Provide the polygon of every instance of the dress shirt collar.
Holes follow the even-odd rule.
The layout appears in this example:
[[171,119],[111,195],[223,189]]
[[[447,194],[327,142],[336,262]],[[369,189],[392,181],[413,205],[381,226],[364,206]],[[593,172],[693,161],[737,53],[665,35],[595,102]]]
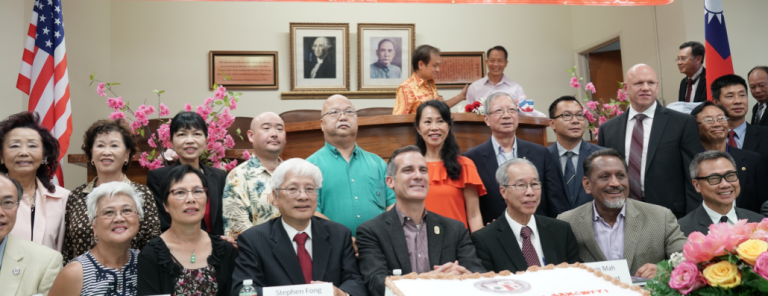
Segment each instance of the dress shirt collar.
[[[95,184],[96,184],[98,177],[95,177],[92,181],[88,183],[88,185],[84,188],[82,192],[86,194],[90,193],[96,186]],[[126,175],[124,174],[123,182],[127,184],[131,185],[132,182],[128,179]]]
[[502,84],[507,84],[505,85],[511,86],[513,85],[513,81],[504,75],[503,75],[501,80],[500,80],[498,84],[494,85],[493,84],[488,77],[488,76],[483,77],[484,80],[483,84],[489,84],[494,86],[498,86]]
[[[642,112],[641,113],[646,115],[648,118],[653,119],[658,102],[654,101],[654,102],[651,107],[650,107],[646,110]],[[641,112],[638,112],[633,108],[630,105],[628,117],[630,121],[631,120],[635,118],[633,117]]]
[[[268,170],[262,165],[259,158],[254,155],[251,155],[251,158],[247,161],[250,162],[250,166],[256,170],[256,174],[265,173],[269,174],[271,176],[272,173]],[[278,166],[283,160],[278,157]]]
[[[495,136],[491,136],[493,137],[491,138],[494,151],[496,155],[502,154],[506,154],[506,153],[495,138]],[[515,135],[515,138],[512,149],[512,158],[516,157],[516,153],[518,145],[518,140]]]
[[[720,220],[723,215],[714,211],[707,206],[706,203],[702,203],[703,206],[706,212],[710,218],[713,224],[717,224],[720,223]],[[735,202],[734,200],[734,204],[731,208],[729,212],[725,215],[728,219],[728,224],[730,225],[734,225],[738,220],[738,218],[735,211]]]
[[694,77],[690,77],[690,79],[691,79],[695,82],[701,74],[704,68],[702,65],[693,76]]
[[507,210],[505,210],[505,215],[506,219],[516,238],[522,241],[521,233],[522,227],[526,226],[530,227],[532,231],[534,237],[538,237],[538,231],[536,222],[535,215],[531,215],[530,219],[526,225],[523,225],[512,219]]
[[742,124],[735,128],[733,130],[738,141],[741,141],[743,144],[743,142],[745,135],[747,126],[746,119]]
[[4,256],[4,253],[8,239],[8,235],[6,235],[0,243],[0,271],[2,268],[2,264]]
[[[567,150],[557,142],[556,141],[556,146],[558,151],[558,155],[562,157],[563,155],[564,157],[565,153],[569,151],[569,150]],[[574,150],[570,150],[570,151],[574,152],[577,157],[579,154],[581,144],[581,140],[573,149]]]
[[[604,220],[599,214],[596,208],[596,207],[595,203],[598,201],[593,201],[593,221],[604,221]],[[621,211],[617,217],[617,220],[621,219],[622,220],[625,218],[626,214],[627,199],[625,202],[623,206]]]
[[381,69],[386,69],[387,71],[391,71],[391,67],[390,69],[391,64],[385,65],[379,61],[378,60],[375,64],[374,62],[374,66]]
[[[331,151],[331,153],[335,155],[336,156],[340,156],[341,154],[336,147],[327,142],[325,142],[325,147]],[[355,142],[355,147],[351,155],[352,157],[357,158],[357,154],[358,154],[360,149],[359,147]]]
[[[395,204],[395,210],[399,218],[399,220],[401,224],[401,226],[403,226],[407,220],[406,219],[414,220],[411,217],[407,216],[399,210],[399,209]],[[428,212],[425,207],[421,220],[422,225],[426,220],[427,214]]]
[[294,236],[300,233],[307,233],[310,241],[312,239],[311,222],[311,218],[307,227],[307,228],[301,231],[299,231],[289,225],[281,218],[281,222],[288,236],[289,240],[293,242]]

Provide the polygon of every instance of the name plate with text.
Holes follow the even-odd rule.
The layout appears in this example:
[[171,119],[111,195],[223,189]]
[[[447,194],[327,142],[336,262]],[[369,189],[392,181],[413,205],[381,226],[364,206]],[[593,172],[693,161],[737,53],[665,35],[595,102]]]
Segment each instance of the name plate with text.
[[630,276],[628,265],[626,259],[621,260],[605,261],[599,262],[581,263],[597,270],[602,271],[602,272],[620,280],[622,282],[632,285],[632,280]]
[[263,296],[333,296],[334,294],[333,284],[329,283],[323,283],[321,284],[312,284],[298,285],[282,286],[264,287],[262,291]]

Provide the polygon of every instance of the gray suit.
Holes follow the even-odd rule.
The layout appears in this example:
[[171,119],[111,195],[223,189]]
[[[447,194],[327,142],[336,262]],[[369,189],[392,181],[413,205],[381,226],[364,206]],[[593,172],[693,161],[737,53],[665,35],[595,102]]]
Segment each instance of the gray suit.
[[[702,205],[697,209],[678,220],[681,230],[686,237],[695,231],[707,234],[709,230],[709,226],[714,223]],[[764,216],[748,210],[736,207],[735,209],[736,215],[738,219],[746,219],[750,222],[761,222]]]
[[[412,272],[409,254],[402,225],[394,208],[372,219],[365,222],[358,227],[356,238],[359,252],[358,263],[370,295],[384,296],[385,288],[385,277],[392,275],[392,269],[401,269],[404,275]],[[447,218],[428,211],[426,224],[427,232],[429,262],[431,266],[440,265],[458,260],[460,265],[472,272],[485,272],[482,263],[476,256],[476,252],[469,237],[469,233],[462,222]]]
[[[582,140],[579,150],[577,165],[574,167],[576,174],[573,181],[578,183],[579,192],[573,200],[567,195],[567,180],[564,179],[564,170],[558,170],[559,174],[562,179],[564,194],[568,199],[568,210],[573,209],[581,205],[589,202],[593,200],[592,194],[586,194],[584,187],[581,185],[583,176],[584,176],[583,163],[587,156],[594,152],[606,148],[592,144],[586,141]],[[560,157],[556,143],[549,146],[548,149],[555,163],[561,166]]]
[[[672,253],[681,252],[686,240],[675,217],[669,209],[659,206],[627,198],[624,239],[624,257],[627,261],[630,270],[630,274],[634,275],[640,267],[647,263],[655,264],[670,257]],[[600,248],[596,240],[593,225],[593,201],[559,215],[558,219],[570,223],[579,245],[579,254],[583,262],[590,262],[607,261],[606,257]]]

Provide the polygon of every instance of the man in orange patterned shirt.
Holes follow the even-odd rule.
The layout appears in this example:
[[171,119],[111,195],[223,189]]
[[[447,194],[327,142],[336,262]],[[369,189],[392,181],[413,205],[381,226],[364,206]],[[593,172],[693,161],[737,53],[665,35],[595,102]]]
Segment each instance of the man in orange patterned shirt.
[[[411,77],[404,81],[398,88],[396,92],[396,100],[393,115],[402,114],[415,114],[420,104],[425,101],[434,99],[443,100],[442,96],[439,95],[435,84],[434,79],[438,73],[441,61],[440,54],[440,50],[430,45],[421,45],[415,49],[412,59],[412,65],[414,72]],[[461,92],[460,94],[444,102],[450,107],[454,106],[465,99],[468,85]]]

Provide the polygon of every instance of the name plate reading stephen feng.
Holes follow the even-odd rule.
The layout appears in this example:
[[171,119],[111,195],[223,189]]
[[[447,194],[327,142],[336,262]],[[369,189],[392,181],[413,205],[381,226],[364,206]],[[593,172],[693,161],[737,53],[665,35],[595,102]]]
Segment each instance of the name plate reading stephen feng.
[[603,273],[611,276],[618,279],[622,282],[631,285],[633,284],[630,275],[628,265],[626,259],[621,260],[605,261],[599,262],[581,263],[596,270],[602,271]]
[[332,283],[323,283],[321,284],[314,284],[298,285],[282,286],[264,287],[262,292],[263,296],[298,296],[296,295],[305,296],[334,296],[334,291]]

